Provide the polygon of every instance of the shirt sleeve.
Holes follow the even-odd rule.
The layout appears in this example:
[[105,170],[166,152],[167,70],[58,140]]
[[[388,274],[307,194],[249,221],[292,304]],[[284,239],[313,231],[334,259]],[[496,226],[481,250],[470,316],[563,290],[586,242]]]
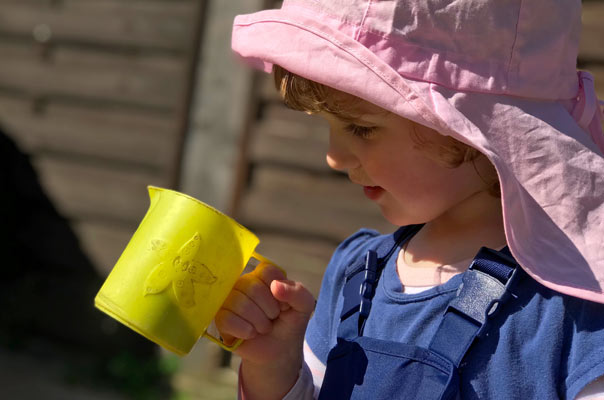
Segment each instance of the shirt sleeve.
[[604,317],[604,305],[574,298],[566,303],[567,309],[567,323],[572,325],[572,339],[571,344],[567,350],[566,364],[567,374],[564,384],[566,389],[566,399],[576,399],[580,392],[584,394],[586,390],[602,391],[604,371]]
[[[297,381],[287,394],[281,400],[315,400],[314,392],[313,379],[310,371],[305,362],[299,372]],[[241,366],[239,370],[238,389],[238,400],[246,400],[244,389],[242,384],[241,373]]]
[[588,384],[577,396],[575,400],[604,400],[604,376],[600,376],[600,377]]
[[326,369],[326,366],[313,352],[305,340],[304,347],[304,359],[307,366],[312,376],[312,381],[314,388],[314,394],[317,399],[323,382]]
[[[312,351],[306,342],[304,344],[304,363],[299,373],[297,381],[289,392],[285,396],[282,400],[312,400],[317,399],[319,394],[321,385],[325,371],[325,366],[312,352]],[[243,394],[240,386],[240,399],[245,400],[241,395]]]
[[315,400],[314,392],[313,379],[309,368],[305,362],[302,367],[299,374],[298,379],[295,384],[290,391],[286,395],[283,400]]

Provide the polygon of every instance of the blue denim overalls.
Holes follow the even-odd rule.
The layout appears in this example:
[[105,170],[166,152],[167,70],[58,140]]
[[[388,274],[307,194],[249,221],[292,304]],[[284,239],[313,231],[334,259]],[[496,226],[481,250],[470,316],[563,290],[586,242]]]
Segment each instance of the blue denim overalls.
[[484,333],[488,320],[511,295],[510,288],[519,275],[517,265],[506,248],[499,252],[485,248],[481,249],[466,272],[456,296],[450,303],[428,348],[363,336],[364,325],[370,312],[372,299],[383,268],[396,249],[415,234],[422,225],[401,228],[378,248],[367,252],[364,260],[351,264],[346,271],[346,282],[343,289],[344,303],[341,314],[336,346],[329,353],[324,381],[319,396],[319,400],[364,399],[452,400],[458,398],[459,390],[458,367],[472,343]]

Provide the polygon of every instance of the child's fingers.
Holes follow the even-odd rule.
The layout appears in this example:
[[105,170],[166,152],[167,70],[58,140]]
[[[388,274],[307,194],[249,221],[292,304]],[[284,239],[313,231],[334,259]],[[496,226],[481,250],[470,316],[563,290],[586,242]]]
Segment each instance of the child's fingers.
[[253,326],[248,322],[228,309],[220,309],[215,317],[215,324],[221,335],[227,343],[232,342],[232,338],[239,338],[248,340],[256,337],[257,333]]
[[271,320],[278,317],[280,310],[280,306],[278,301],[273,296],[268,285],[263,282],[256,274],[246,274],[237,281],[234,289],[243,293],[251,299],[265,314]]
[[[248,274],[256,277],[262,281],[270,293],[270,285],[275,280],[279,280],[286,279],[286,275],[282,269],[271,264],[262,262],[251,274]],[[287,311],[291,308],[288,304],[281,302],[276,302],[277,308],[273,306],[275,303],[270,302],[270,306],[264,308],[267,305],[263,302],[261,304],[265,310],[271,319],[275,319],[279,314],[279,312]],[[271,293],[271,297],[274,298]]]
[[256,269],[251,273],[256,276],[260,279],[265,283],[267,287],[270,287],[271,282],[274,280],[279,280],[286,279],[284,272],[279,268],[271,264],[267,263],[262,263],[256,267]]
[[268,334],[272,329],[272,323],[263,310],[251,299],[245,294],[237,290],[232,290],[222,307],[222,308],[230,311],[238,316],[252,325],[257,332],[261,334]]
[[313,295],[299,282],[295,282],[288,280],[274,280],[271,285],[271,291],[274,297],[281,302],[287,304],[295,311],[310,316],[314,310],[316,302]]

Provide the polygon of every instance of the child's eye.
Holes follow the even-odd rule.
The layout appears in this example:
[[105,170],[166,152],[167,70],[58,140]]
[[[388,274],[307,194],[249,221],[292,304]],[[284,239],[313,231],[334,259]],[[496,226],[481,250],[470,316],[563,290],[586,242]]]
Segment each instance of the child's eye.
[[368,138],[373,134],[376,129],[376,127],[370,127],[362,126],[351,123],[345,126],[345,130],[350,133],[361,138],[367,139]]

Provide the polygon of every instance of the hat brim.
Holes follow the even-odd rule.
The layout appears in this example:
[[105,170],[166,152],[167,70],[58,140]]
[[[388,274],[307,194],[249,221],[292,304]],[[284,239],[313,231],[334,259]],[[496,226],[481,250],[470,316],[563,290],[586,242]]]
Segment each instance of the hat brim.
[[232,48],[248,63],[267,72],[276,64],[296,74],[361,98],[387,110],[451,136],[478,149],[489,158],[497,170],[500,181],[506,238],[512,254],[529,275],[547,287],[569,295],[604,304],[604,247],[601,242],[604,231],[604,158],[587,134],[581,129],[561,103],[482,93],[461,92],[429,82],[414,80],[402,76],[367,48],[340,30],[302,14],[282,9],[265,11],[236,17],[233,29]]

